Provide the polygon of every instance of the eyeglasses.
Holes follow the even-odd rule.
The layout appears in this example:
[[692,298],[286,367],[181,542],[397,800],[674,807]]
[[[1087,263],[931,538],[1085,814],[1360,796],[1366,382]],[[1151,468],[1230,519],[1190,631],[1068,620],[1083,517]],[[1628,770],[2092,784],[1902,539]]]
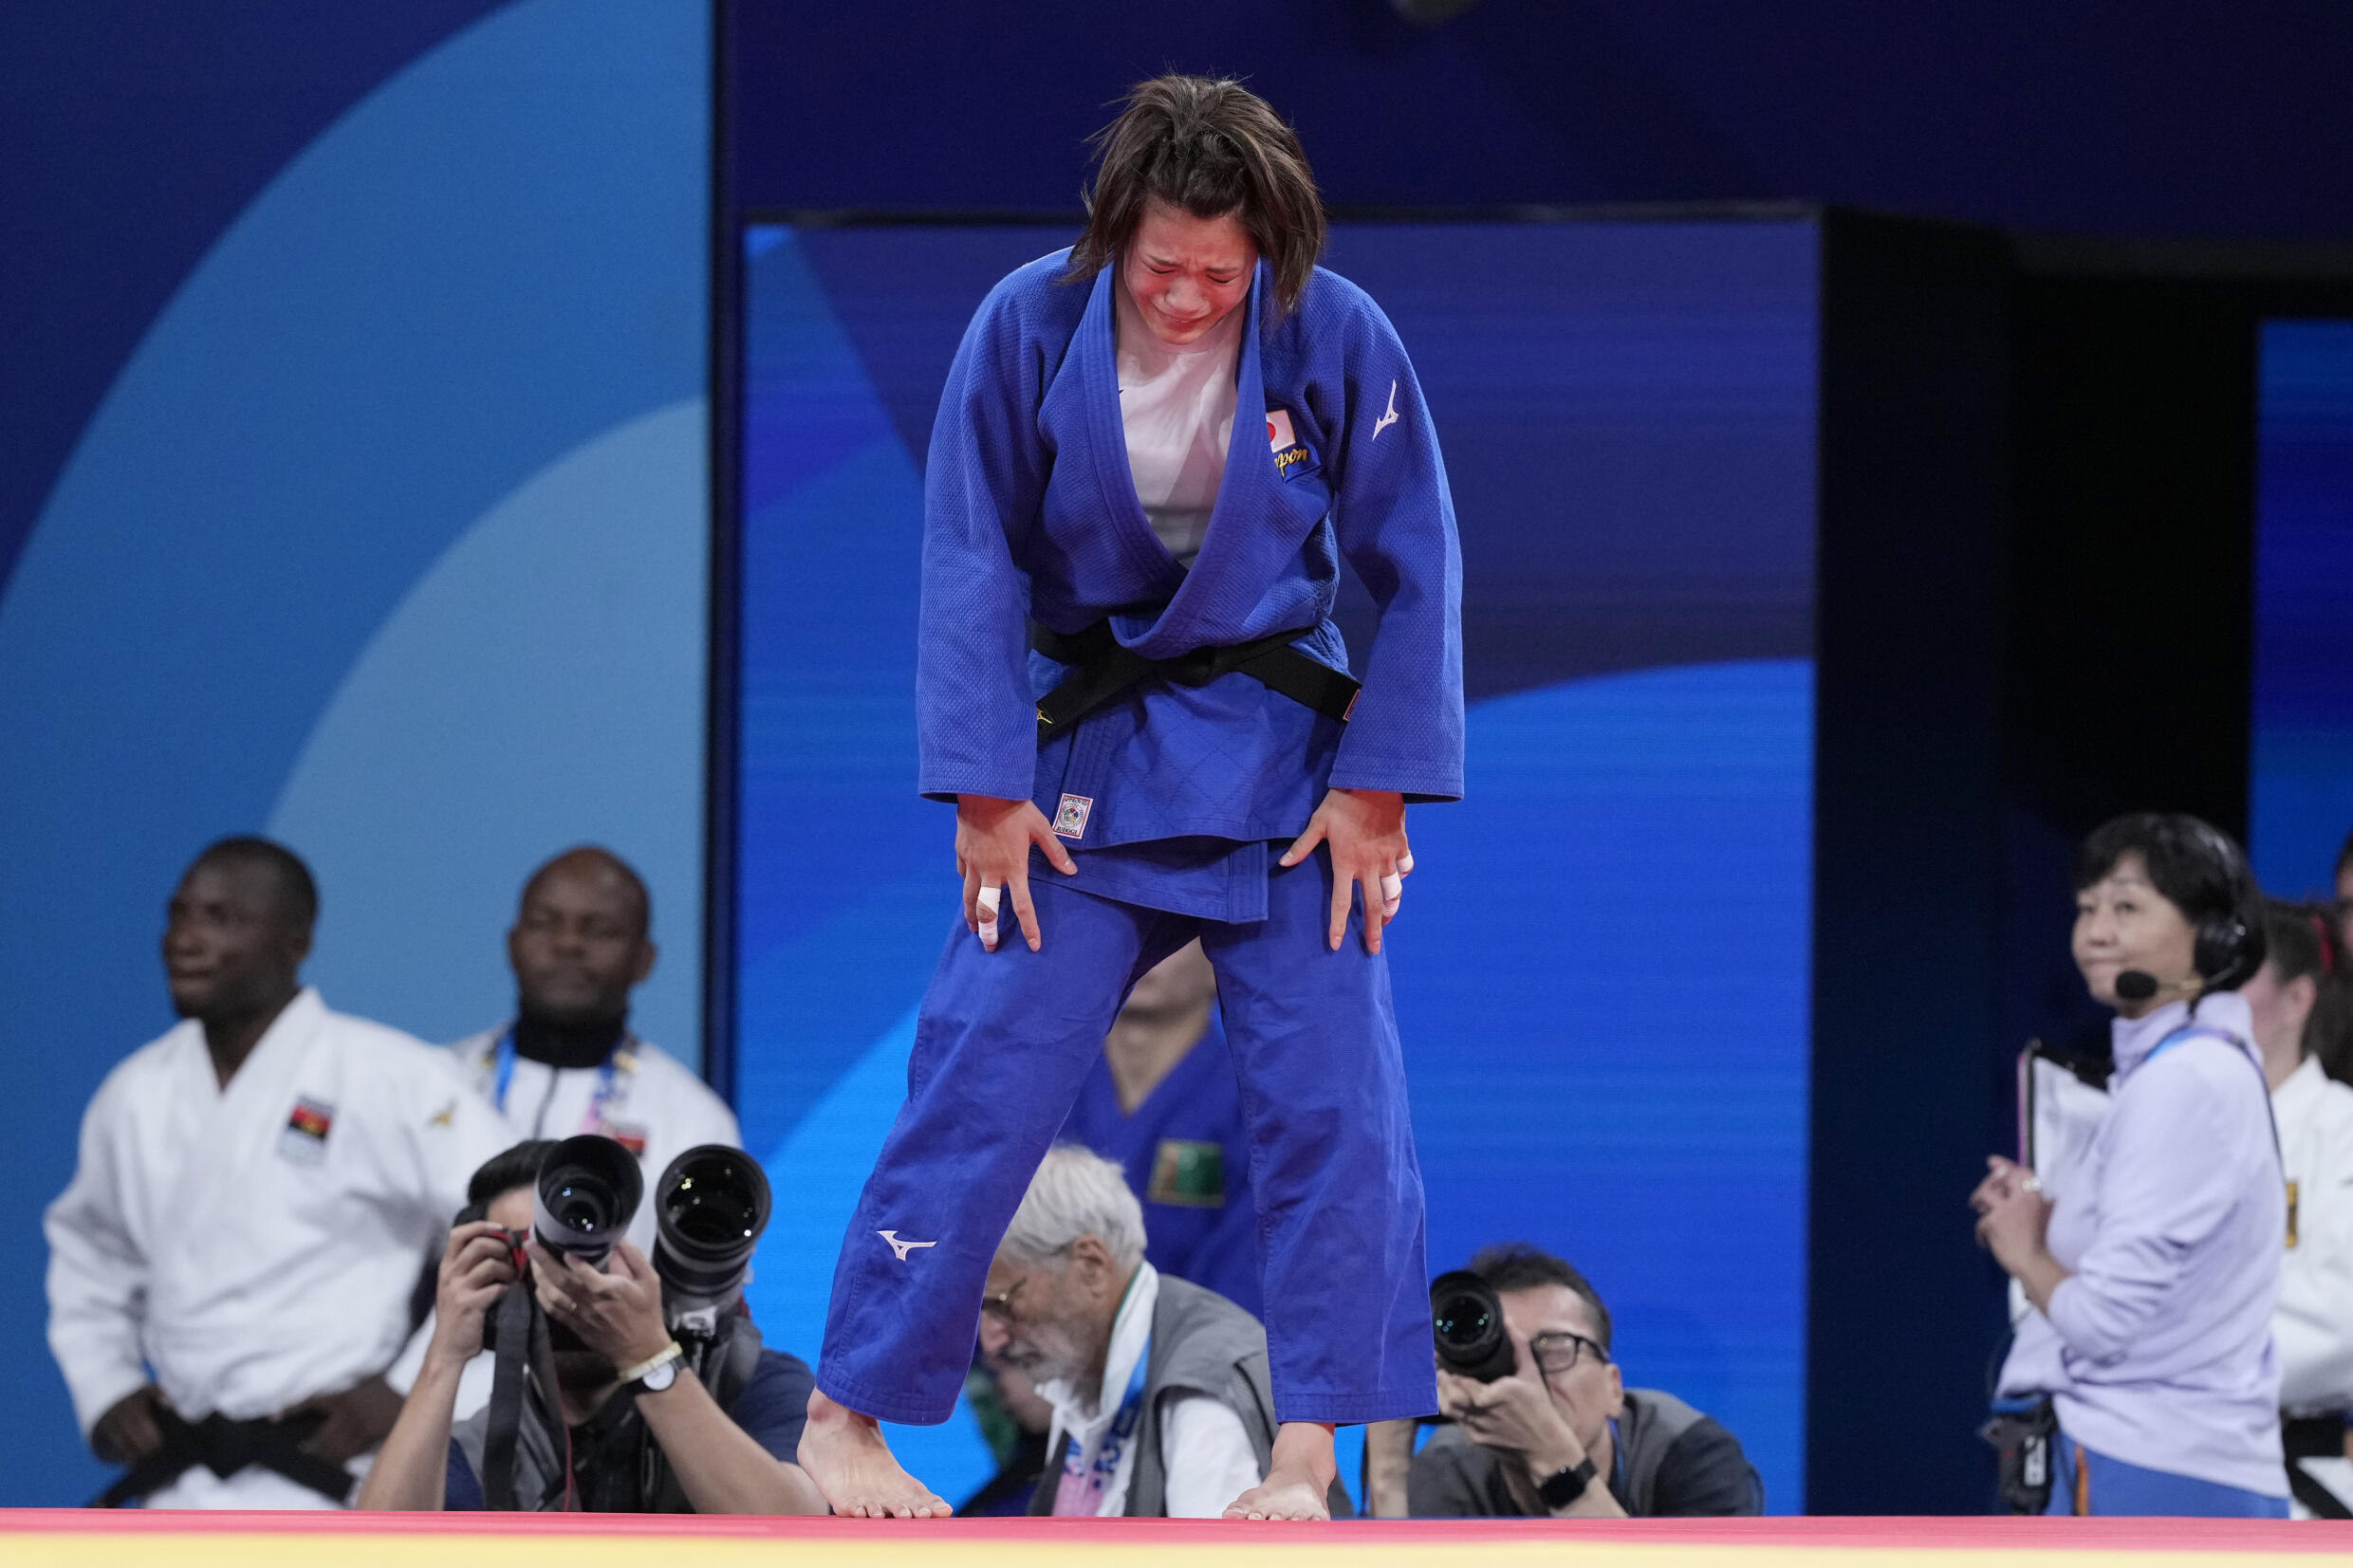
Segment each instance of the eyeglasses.
[[981,1303],[981,1311],[984,1316],[1010,1322],[1014,1319],[1013,1301],[1028,1279],[1024,1276],[999,1295],[984,1295]]
[[1598,1363],[1606,1363],[1609,1358],[1606,1351],[1598,1341],[1567,1331],[1538,1335],[1529,1341],[1530,1353],[1539,1370],[1547,1374],[1564,1374],[1574,1369],[1582,1354],[1586,1353]]

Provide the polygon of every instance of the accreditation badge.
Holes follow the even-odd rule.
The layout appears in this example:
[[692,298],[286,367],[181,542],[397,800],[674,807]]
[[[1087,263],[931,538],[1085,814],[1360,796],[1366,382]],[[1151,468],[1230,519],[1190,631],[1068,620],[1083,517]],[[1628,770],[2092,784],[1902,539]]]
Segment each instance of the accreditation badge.
[[1225,1181],[1222,1146],[1215,1142],[1163,1138],[1157,1147],[1146,1195],[1150,1202],[1184,1208],[1215,1208],[1225,1206]]

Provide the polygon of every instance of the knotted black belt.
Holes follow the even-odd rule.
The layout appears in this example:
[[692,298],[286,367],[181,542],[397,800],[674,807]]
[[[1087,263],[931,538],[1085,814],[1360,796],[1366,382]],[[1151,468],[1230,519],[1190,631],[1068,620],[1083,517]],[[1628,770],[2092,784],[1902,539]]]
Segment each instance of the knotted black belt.
[[1039,742],[1043,744],[1148,678],[1199,688],[1227,673],[1243,673],[1280,694],[1344,723],[1349,717],[1362,685],[1355,679],[1301,653],[1290,644],[1313,633],[1314,627],[1283,631],[1241,644],[1200,647],[1171,658],[1150,659],[1120,644],[1106,620],[1071,635],[1059,634],[1032,621],[1029,646],[1055,661],[1077,667],[1036,705]]
[[193,1424],[166,1407],[154,1411],[164,1441],[158,1449],[135,1465],[94,1501],[93,1507],[120,1507],[160,1490],[201,1464],[225,1481],[250,1465],[269,1469],[340,1504],[349,1502],[355,1480],[345,1468],[300,1447],[324,1417],[284,1422],[266,1419],[232,1420],[215,1412]]

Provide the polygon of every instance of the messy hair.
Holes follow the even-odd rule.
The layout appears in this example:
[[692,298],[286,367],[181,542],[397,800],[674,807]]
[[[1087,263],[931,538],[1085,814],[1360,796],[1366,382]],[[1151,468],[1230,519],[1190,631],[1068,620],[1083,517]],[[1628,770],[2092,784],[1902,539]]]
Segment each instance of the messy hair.
[[1131,242],[1150,199],[1156,197],[1205,220],[1232,213],[1271,269],[1276,315],[1297,308],[1325,244],[1328,226],[1308,162],[1295,133],[1265,101],[1232,79],[1173,74],[1143,81],[1128,92],[1119,117],[1092,138],[1099,166],[1084,197],[1089,221],[1071,251],[1065,282],[1090,281]]

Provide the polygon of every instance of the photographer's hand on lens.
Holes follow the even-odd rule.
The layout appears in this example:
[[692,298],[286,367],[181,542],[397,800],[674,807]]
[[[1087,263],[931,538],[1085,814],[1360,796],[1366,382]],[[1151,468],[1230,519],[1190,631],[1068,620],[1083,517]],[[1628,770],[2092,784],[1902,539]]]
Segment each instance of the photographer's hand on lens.
[[1576,1466],[1587,1457],[1584,1448],[1561,1412],[1538,1373],[1527,1339],[1517,1330],[1509,1330],[1515,1356],[1514,1373],[1484,1383],[1439,1368],[1436,1374],[1440,1411],[1456,1422],[1474,1443],[1517,1457],[1535,1480]]
[[584,1343],[619,1368],[633,1366],[660,1353],[673,1339],[663,1310],[661,1282],[643,1254],[625,1239],[614,1245],[603,1272],[534,1241],[530,1245],[537,1300],[549,1318],[570,1329]]
[[517,1278],[508,1231],[492,1222],[473,1222],[453,1228],[437,1274],[435,1332],[426,1351],[427,1363],[461,1368],[486,1348],[485,1323],[489,1313]]
[[95,1456],[109,1464],[133,1465],[157,1451],[162,1446],[162,1432],[157,1418],[157,1411],[170,1408],[156,1384],[146,1384],[117,1401],[95,1422],[89,1441]]

